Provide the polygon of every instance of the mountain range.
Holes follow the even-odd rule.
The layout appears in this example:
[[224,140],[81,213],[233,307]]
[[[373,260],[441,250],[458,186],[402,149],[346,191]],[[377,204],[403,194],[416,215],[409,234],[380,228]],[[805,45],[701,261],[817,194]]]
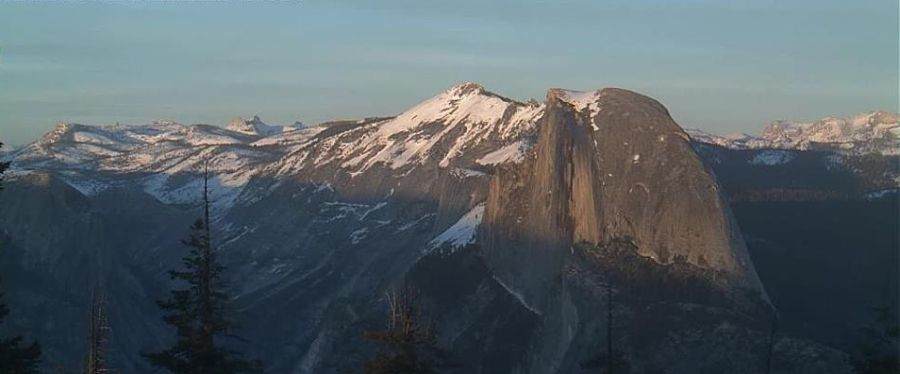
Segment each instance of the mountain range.
[[[613,88],[584,92],[550,89],[544,103],[516,101],[493,93],[472,82],[455,86],[397,115],[314,125],[270,126],[256,117],[234,120],[226,127],[158,122],[145,125],[92,126],[63,123],[37,141],[5,155],[13,163],[0,198],[0,244],[9,254],[0,261],[14,311],[10,326],[35,333],[56,365],[71,366],[80,358],[92,290],[101,287],[109,296],[113,364],[127,373],[148,370],[138,353],[160,347],[171,338],[153,304],[169,286],[165,272],[177,265],[184,249],[178,244],[196,214],[204,166],[210,168],[214,241],[232,282],[233,303],[249,346],[240,347],[263,359],[272,373],[340,373],[357,371],[374,350],[360,338],[364,331],[377,327],[385,313],[384,293],[401,286],[418,289],[435,325],[439,343],[466,361],[465,373],[570,373],[601,350],[606,338],[600,331],[614,323],[616,344],[632,359],[634,369],[650,372],[760,372],[773,317],[790,322],[774,346],[775,372],[848,373],[845,333],[863,317],[858,312],[828,333],[800,323],[810,312],[791,303],[787,296],[797,288],[778,279],[769,254],[788,247],[768,239],[765,226],[746,231],[741,220],[756,217],[734,204],[767,203],[818,204],[822,201],[882,205],[894,203],[900,175],[897,113],[874,112],[843,120],[830,118],[810,124],[772,123],[760,136],[722,137],[682,129],[660,102],[634,92]],[[896,279],[896,271],[874,265],[887,280]],[[611,291],[617,301],[607,318]]]
[[693,139],[700,142],[714,144],[733,149],[761,149],[830,150],[842,153],[859,155],[875,153],[885,155],[900,155],[900,126],[897,113],[877,111],[861,114],[845,119],[830,117],[808,123],[799,123],[780,120],[771,123],[765,127],[760,136],[744,134],[736,134],[724,136],[713,135],[701,130],[693,129],[687,130]]

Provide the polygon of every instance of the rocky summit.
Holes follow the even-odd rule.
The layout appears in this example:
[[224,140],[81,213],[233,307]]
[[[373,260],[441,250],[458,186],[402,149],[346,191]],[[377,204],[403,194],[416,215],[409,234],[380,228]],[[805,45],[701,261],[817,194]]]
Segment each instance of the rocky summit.
[[[769,336],[778,309],[755,268],[729,204],[729,192],[755,188],[740,184],[723,188],[715,171],[732,153],[693,142],[660,102],[617,87],[585,92],[551,89],[544,103],[514,101],[470,82],[452,87],[396,116],[331,122],[309,127],[267,125],[258,118],[234,120],[227,128],[169,122],[98,127],[63,123],[39,141],[5,155],[12,163],[2,200],[0,244],[6,252],[0,264],[17,287],[7,293],[15,309],[13,325],[32,331],[61,366],[79,362],[92,291],[101,284],[108,299],[111,363],[129,373],[149,370],[137,352],[157,349],[171,339],[153,304],[169,286],[168,273],[185,253],[179,242],[198,213],[203,167],[211,170],[213,244],[227,269],[242,336],[252,343],[240,349],[264,360],[269,373],[358,373],[375,349],[360,336],[383,323],[386,291],[409,287],[419,292],[440,346],[466,361],[459,373],[573,373],[589,366],[612,343],[635,372],[762,372],[770,345],[778,359],[772,373],[847,373],[846,354],[819,342],[789,335]],[[862,195],[888,181],[847,188]],[[834,161],[834,170],[857,175]]]
[[[739,232],[714,177],[694,151],[686,134],[671,118],[665,108],[653,99],[620,88],[586,93],[552,90],[548,93],[545,112],[540,121],[536,145],[523,164],[503,169],[491,180],[481,238],[485,256],[490,260],[499,277],[529,295],[547,293],[534,288],[543,288],[559,275],[561,261],[575,244],[599,245],[614,239],[628,239],[634,243],[638,255],[662,264],[681,261],[722,274],[718,280],[732,282],[731,286],[755,290],[764,294]],[[534,303],[541,304],[546,297],[535,296]]]

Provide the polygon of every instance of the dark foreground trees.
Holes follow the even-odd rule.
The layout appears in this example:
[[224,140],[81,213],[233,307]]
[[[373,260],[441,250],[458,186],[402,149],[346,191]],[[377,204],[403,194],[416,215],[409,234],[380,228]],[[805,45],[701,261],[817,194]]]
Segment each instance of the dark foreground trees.
[[851,360],[854,372],[860,374],[900,374],[900,327],[894,318],[890,307],[875,307],[876,319],[873,324],[863,329],[863,341],[860,351]]
[[451,362],[444,351],[438,348],[432,326],[427,322],[422,314],[421,307],[415,293],[410,290],[390,292],[387,296],[389,311],[387,329],[382,331],[370,331],[365,334],[366,338],[380,345],[381,349],[375,358],[366,365],[366,374],[426,374],[437,373],[440,368],[452,368],[460,366]]
[[[0,339],[0,373],[17,374],[23,374],[38,373],[38,366],[40,362],[41,349],[38,343],[25,344],[24,339],[20,336]],[[0,294],[0,324],[9,313],[9,309],[2,302],[2,294]]]
[[261,372],[261,362],[246,359],[238,352],[227,348],[222,345],[223,338],[235,338],[231,333],[234,324],[227,317],[227,296],[222,275],[225,268],[218,263],[211,243],[210,226],[210,203],[208,193],[208,171],[204,175],[203,204],[203,216],[195,221],[191,228],[189,238],[183,242],[191,251],[182,260],[184,271],[170,271],[170,278],[187,286],[184,288],[172,290],[169,298],[157,303],[166,313],[164,321],[176,329],[177,341],[173,346],[159,352],[142,354],[152,365],[165,369],[173,373],[209,374],[253,373]]
[[607,281],[605,285],[605,289],[607,297],[606,350],[581,364],[582,369],[593,372],[599,372],[609,374],[626,374],[630,373],[630,363],[624,353],[615,348],[613,335],[614,317],[613,289],[611,281]]
[[[21,336],[6,338],[0,338],[0,373],[17,374],[22,374],[37,373],[40,360],[41,350],[37,341],[27,345]],[[0,323],[1,325],[10,311],[2,301],[3,294],[0,292]],[[0,182],[2,182],[2,175],[8,167],[8,163],[0,162]],[[0,189],[2,189],[2,183],[0,183]]]

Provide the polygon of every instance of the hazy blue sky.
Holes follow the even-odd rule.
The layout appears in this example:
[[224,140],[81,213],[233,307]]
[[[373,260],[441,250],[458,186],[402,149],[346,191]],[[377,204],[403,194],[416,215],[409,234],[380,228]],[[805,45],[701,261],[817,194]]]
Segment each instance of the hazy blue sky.
[[547,87],[590,89],[618,85],[658,98],[682,125],[720,132],[755,132],[772,119],[815,119],[828,115],[842,116],[875,109],[898,110],[898,0],[723,1],[719,0],[586,0],[578,1],[524,0],[357,0],[311,0],[294,2],[202,3],[148,2],[118,3],[0,3],[0,139],[15,144],[30,142],[60,121],[96,124],[148,122],[155,119],[173,119],[181,122],[223,124],[233,116],[258,114],[269,123],[318,122],[325,120],[397,113],[460,81],[476,81],[492,91],[517,99],[543,98]]

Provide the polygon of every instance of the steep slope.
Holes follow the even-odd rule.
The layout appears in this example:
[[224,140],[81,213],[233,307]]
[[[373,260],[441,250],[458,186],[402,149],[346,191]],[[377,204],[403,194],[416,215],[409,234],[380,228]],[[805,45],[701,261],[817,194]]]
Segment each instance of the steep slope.
[[[623,335],[615,338],[638,370],[648,370],[655,365],[672,366],[674,360],[663,353],[676,348],[671,344],[701,330],[713,344],[709,358],[698,359],[682,366],[683,371],[755,370],[754,354],[728,361],[712,357],[728,350],[720,323],[746,335],[749,346],[761,347],[768,302],[740,235],[712,174],[706,169],[684,133],[657,101],[619,88],[588,92],[556,90],[549,91],[533,148],[524,155],[522,162],[498,166],[491,177],[482,214],[479,205],[437,238],[456,235],[465,239],[444,246],[465,248],[452,251],[433,251],[414,266],[407,279],[444,310],[456,310],[455,304],[469,302],[475,305],[440,317],[440,326],[456,333],[446,337],[448,345],[474,359],[472,372],[565,373],[575,371],[597,353],[603,337],[595,332],[612,324],[598,312],[608,308],[605,284],[611,284],[620,300],[615,307]],[[479,212],[482,216],[474,244],[458,232]],[[466,349],[473,345],[506,357],[502,362]],[[497,352],[509,340],[527,341],[516,350]],[[458,274],[466,275],[449,283],[430,274]],[[684,304],[702,305],[701,310],[686,311]],[[639,320],[660,318],[662,313],[667,323]],[[495,320],[495,314],[508,315],[508,320]],[[478,331],[487,331],[491,338],[482,338]],[[681,354],[695,355],[689,348]]]
[[[388,168],[402,173],[434,162],[439,167],[470,167],[493,151],[523,140],[533,134],[536,120],[544,109],[536,103],[525,104],[498,96],[473,83],[465,83],[453,87],[392,118],[382,119],[377,118],[355,122],[332,124],[318,141],[307,146],[292,150],[292,154],[280,162],[279,174],[291,174],[302,168],[336,167],[346,171],[351,178],[375,168]],[[479,164],[501,163],[514,158],[512,152],[510,157],[491,157]]]
[[667,265],[679,259],[700,267],[722,272],[722,279],[734,285],[763,292],[738,230],[712,176],[692,149],[687,136],[671,119],[664,107],[651,99],[624,90],[607,89],[591,93],[576,93],[554,89],[548,93],[547,106],[533,156],[523,168],[502,170],[491,182],[482,235],[486,255],[506,283],[523,290],[528,301],[541,305],[549,281],[558,276],[563,256],[573,245],[581,243],[600,244],[615,239],[629,238],[637,246],[639,254]]

